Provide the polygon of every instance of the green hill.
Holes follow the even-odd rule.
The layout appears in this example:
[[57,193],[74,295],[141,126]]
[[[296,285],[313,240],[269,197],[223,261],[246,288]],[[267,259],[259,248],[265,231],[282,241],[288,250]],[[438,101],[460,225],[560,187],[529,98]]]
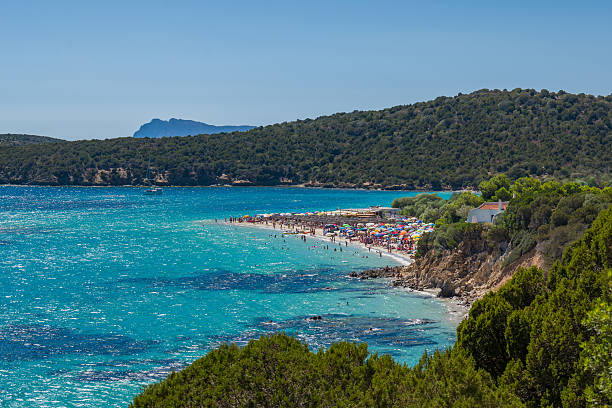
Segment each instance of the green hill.
[[15,146],[19,146],[31,144],[39,144],[59,142],[64,140],[49,137],[45,136],[41,136],[24,134],[0,134],[0,146],[6,146],[4,145]]
[[512,91],[486,90],[376,111],[357,111],[261,127],[245,132],[166,138],[157,140],[126,138],[7,148],[0,151],[0,183],[104,185],[143,184],[149,156],[156,183],[175,185],[250,184],[258,185],[301,184],[320,186],[406,188],[457,188],[474,186],[492,174],[504,172],[514,179],[523,176],[553,176],[559,179],[584,179],[597,184],[610,183],[612,156],[612,96],[596,97],[591,95],[517,89]]

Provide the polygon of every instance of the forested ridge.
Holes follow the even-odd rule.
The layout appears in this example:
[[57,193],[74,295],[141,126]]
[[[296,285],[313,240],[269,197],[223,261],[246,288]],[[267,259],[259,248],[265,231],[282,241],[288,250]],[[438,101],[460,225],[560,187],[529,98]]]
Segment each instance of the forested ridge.
[[[296,339],[280,334],[253,340],[243,348],[232,345],[222,345],[180,372],[172,374],[162,382],[148,386],[133,400],[132,407],[349,407],[558,407],[573,408],[610,406],[612,400],[612,206],[601,211],[580,239],[569,245],[548,272],[535,267],[519,269],[510,281],[474,304],[467,317],[457,329],[458,340],[452,348],[424,355],[416,367],[408,367],[394,361],[391,357],[368,353],[366,345],[340,342],[325,350],[314,352]],[[537,201],[540,187],[530,188],[517,206],[526,207]],[[565,191],[568,197],[589,192]]]
[[0,152],[0,183],[56,185],[144,185],[149,158],[155,184],[164,185],[212,185],[216,184],[257,185],[302,184],[313,186],[452,189],[477,186],[480,181],[502,171],[514,179],[524,176],[551,176],[559,180],[581,179],[597,185],[609,184],[612,158],[612,96],[596,97],[591,95],[517,89],[512,91],[484,90],[376,111],[357,111],[260,127],[244,132],[152,139],[121,138],[2,148]]

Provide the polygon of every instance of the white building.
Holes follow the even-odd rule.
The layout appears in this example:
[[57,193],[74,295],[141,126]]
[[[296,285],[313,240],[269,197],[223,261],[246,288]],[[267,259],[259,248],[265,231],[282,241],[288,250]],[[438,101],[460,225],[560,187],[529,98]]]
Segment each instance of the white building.
[[497,202],[486,202],[482,204],[477,208],[473,209],[468,213],[468,217],[466,222],[475,223],[484,223],[486,222],[493,223],[496,217],[504,211],[506,210],[509,202],[503,202],[500,200]]

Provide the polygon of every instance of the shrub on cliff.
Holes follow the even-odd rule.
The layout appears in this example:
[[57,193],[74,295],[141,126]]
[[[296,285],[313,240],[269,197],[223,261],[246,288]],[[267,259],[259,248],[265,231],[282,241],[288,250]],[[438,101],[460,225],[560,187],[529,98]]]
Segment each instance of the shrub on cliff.
[[[555,181],[542,182],[537,179],[525,177],[517,180],[509,186],[514,196],[510,201],[507,209],[497,220],[494,226],[476,228],[484,229],[488,228],[488,244],[509,247],[509,252],[503,261],[503,267],[511,264],[535,248],[547,266],[551,265],[553,260],[560,257],[564,249],[583,234],[600,212],[612,203],[612,188],[608,187],[602,189],[573,182],[562,184]],[[424,235],[418,244],[418,255],[421,256],[432,250],[454,249],[462,240],[480,239],[473,234],[476,230],[463,225],[469,210],[483,203],[483,197],[469,193],[454,193],[448,201],[436,200],[429,195],[401,198],[393,202],[402,209],[402,214],[420,217],[427,222],[436,222],[437,226],[435,231]],[[504,188],[509,181],[502,174],[482,183],[491,185],[483,196],[493,194],[497,187]]]
[[401,214],[409,216],[415,217],[427,223],[434,222],[438,225],[454,223],[466,220],[469,211],[473,208],[485,202],[480,196],[469,192],[463,193],[453,193],[448,200],[444,200],[435,194],[420,194],[414,197],[404,197],[393,200],[392,207],[401,209]]
[[461,222],[456,223],[441,225],[433,232],[424,234],[417,244],[417,256],[421,257],[432,251],[438,251],[451,250],[457,247],[461,241],[472,239],[475,241],[481,240],[481,234],[487,228],[482,224],[476,224]]
[[413,197],[403,197],[394,199],[391,205],[394,208],[400,208],[403,215],[412,216],[427,222],[433,222],[437,218],[436,215],[430,217],[425,213],[434,211],[445,205],[445,200],[444,200],[436,194],[420,194]]
[[563,184],[556,182],[547,182],[543,183],[535,179],[523,178],[516,181],[511,187],[517,197],[511,200],[507,209],[498,220],[498,226],[504,228],[509,240],[512,251],[506,259],[504,265],[508,265],[527,253],[535,247],[547,262],[560,257],[564,249],[572,242],[579,238],[592,223],[599,213],[612,203],[612,192],[610,188],[600,189],[588,186],[584,186],[574,182]]

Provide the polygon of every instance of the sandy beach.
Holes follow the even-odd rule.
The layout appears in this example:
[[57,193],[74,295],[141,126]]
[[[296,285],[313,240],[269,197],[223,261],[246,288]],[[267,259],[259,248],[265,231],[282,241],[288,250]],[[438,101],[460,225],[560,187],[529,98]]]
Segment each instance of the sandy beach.
[[401,265],[407,266],[413,263],[414,259],[409,256],[396,252],[389,252],[387,248],[375,245],[365,245],[358,241],[346,239],[342,237],[333,237],[336,239],[324,235],[322,228],[315,228],[308,233],[293,233],[289,234],[285,232],[293,228],[293,232],[299,229],[290,227],[284,228],[276,228],[270,223],[238,223],[222,222],[229,226],[233,226],[257,228],[276,231],[278,233],[286,235],[298,235],[305,236],[325,242],[337,244],[346,247],[355,247],[368,250],[375,255],[387,257],[393,259]]

